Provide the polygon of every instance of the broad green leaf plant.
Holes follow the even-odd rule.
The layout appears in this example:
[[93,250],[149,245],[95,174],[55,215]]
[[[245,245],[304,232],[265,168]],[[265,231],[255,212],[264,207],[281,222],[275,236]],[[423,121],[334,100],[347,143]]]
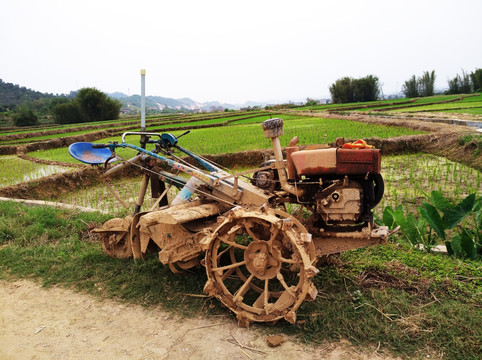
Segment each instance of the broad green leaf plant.
[[439,191],[433,191],[428,195],[426,195],[427,201],[417,208],[418,217],[410,213],[405,216],[401,206],[394,209],[389,206],[384,209],[382,223],[392,229],[399,226],[402,234],[402,238],[416,246],[422,247],[428,251],[441,242],[445,242],[449,254],[459,258],[482,259],[482,198],[474,193],[469,195],[457,204],[453,204]]

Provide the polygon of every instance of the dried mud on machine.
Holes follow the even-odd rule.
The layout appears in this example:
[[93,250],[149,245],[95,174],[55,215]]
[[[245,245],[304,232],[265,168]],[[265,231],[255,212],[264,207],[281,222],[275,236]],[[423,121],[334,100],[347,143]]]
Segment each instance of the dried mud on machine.
[[[311,279],[319,272],[316,265],[324,256],[366,246],[385,243],[389,235],[388,228],[375,226],[372,211],[383,197],[384,185],[380,172],[381,158],[380,150],[374,149],[362,141],[346,144],[339,138],[333,148],[323,144],[300,147],[296,136],[288,143],[284,160],[279,138],[283,133],[283,120],[278,117],[262,122],[265,137],[272,139],[274,158],[254,170],[231,174],[217,165],[179,146],[179,138],[169,133],[129,132],[123,134],[122,142],[105,144],[77,143],[70,146],[69,151],[74,158],[89,164],[105,164],[105,171],[99,176],[107,178],[132,164],[142,167],[144,173],[135,211],[127,217],[111,219],[100,228],[93,230],[97,235],[106,254],[113,257],[141,259],[149,252],[158,252],[159,260],[177,274],[190,269],[207,272],[207,280],[203,291],[215,297],[236,314],[239,324],[246,327],[251,322],[272,322],[283,318],[292,323],[296,322],[296,312],[303,301],[316,299],[317,291]],[[112,165],[118,147],[137,150],[137,156],[116,165]],[[141,211],[149,183],[152,195],[157,201],[149,211]],[[172,186],[182,189],[174,199],[168,204],[167,193]],[[128,137],[140,136],[140,147],[126,142]],[[194,166],[180,158],[179,154],[190,157]],[[182,172],[190,176],[189,180],[178,175]],[[146,144],[154,145],[154,150],[146,150]]]

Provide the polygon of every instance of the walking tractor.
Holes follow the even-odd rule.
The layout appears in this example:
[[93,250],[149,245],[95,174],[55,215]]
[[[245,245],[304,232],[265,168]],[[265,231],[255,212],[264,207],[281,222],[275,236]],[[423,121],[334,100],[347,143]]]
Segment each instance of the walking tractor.
[[[149,252],[157,251],[161,262],[177,273],[204,266],[207,276],[204,292],[215,297],[236,314],[239,324],[246,327],[251,322],[271,322],[283,318],[292,323],[296,322],[296,312],[304,300],[314,300],[318,292],[311,279],[318,273],[317,263],[325,256],[361,247],[385,243],[389,235],[388,227],[379,227],[374,224],[372,210],[383,197],[384,185],[380,173],[381,153],[362,141],[345,144],[340,138],[334,148],[324,144],[304,147],[298,146],[298,138],[294,137],[286,148],[286,161],[283,157],[279,136],[283,135],[283,119],[273,118],[262,122],[265,137],[272,139],[274,158],[254,170],[232,174],[212,162],[177,145],[179,138],[169,133],[129,132],[123,134],[121,143],[98,144],[76,143],[69,147],[70,154],[76,159],[91,164],[105,164],[106,169],[102,176],[108,177],[132,164],[142,167],[144,173],[136,207],[132,215],[107,221],[101,228],[95,229],[105,253],[112,257],[141,259]],[[119,148],[135,149],[137,156],[116,165],[110,164],[119,158],[115,151]],[[158,200],[149,211],[141,211],[149,181],[153,197]],[[167,197],[168,190],[173,186],[181,189],[169,205]],[[140,136],[140,147],[126,142],[126,136]],[[146,149],[147,144],[155,145],[152,151]],[[250,173],[249,182],[242,179]],[[184,153],[183,159],[175,154]]]

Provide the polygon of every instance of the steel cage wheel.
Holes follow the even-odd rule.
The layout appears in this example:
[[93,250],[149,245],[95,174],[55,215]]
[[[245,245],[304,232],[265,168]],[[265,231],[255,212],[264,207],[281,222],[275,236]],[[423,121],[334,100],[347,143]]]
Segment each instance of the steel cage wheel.
[[124,219],[114,218],[106,222],[101,229],[94,229],[93,232],[96,233],[104,253],[115,258],[128,258],[133,255],[130,237],[130,228],[132,217],[128,216]]
[[311,280],[318,270],[312,266],[313,259],[310,255],[311,243],[309,234],[299,231],[298,226],[289,219],[279,217],[280,211],[269,209],[265,212],[249,212],[241,209],[237,212],[233,212],[224,223],[219,226],[212,237],[206,252],[205,262],[208,279],[204,291],[218,298],[221,302],[235,313],[240,325],[248,325],[250,321],[262,322],[278,320],[284,318],[292,323],[296,321],[296,311],[309,293],[313,299],[316,291]]

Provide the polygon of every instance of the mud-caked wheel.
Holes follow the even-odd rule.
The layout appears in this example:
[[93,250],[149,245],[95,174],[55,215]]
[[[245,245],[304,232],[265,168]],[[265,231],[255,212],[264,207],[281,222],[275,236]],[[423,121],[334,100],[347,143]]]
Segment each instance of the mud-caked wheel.
[[207,248],[205,262],[208,278],[204,291],[217,298],[237,315],[238,322],[246,327],[251,321],[260,322],[270,322],[284,318],[293,324],[296,320],[296,311],[307,296],[312,300],[316,295],[316,290],[311,280],[318,270],[313,266],[313,255],[311,237],[308,233],[302,232],[287,214],[269,208],[264,211],[247,211],[241,208],[232,211],[211,237]]
[[101,244],[103,250],[108,256],[116,258],[130,258],[133,254],[130,239],[130,228],[132,220],[132,216],[128,216],[122,219],[116,218],[107,221],[101,228],[95,229],[92,232],[96,233]]

